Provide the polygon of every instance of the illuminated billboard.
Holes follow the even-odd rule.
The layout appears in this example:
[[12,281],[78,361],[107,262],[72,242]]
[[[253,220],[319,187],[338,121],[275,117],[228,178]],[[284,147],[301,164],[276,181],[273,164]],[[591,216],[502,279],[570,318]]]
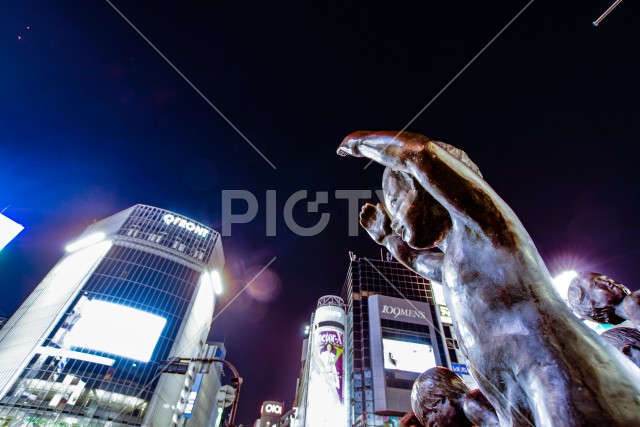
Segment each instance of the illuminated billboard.
[[343,407],[344,391],[343,367],[344,353],[343,332],[338,330],[327,329],[314,333],[313,352],[309,377],[308,396],[309,404],[307,415],[307,425],[313,427],[328,427],[339,425],[344,422],[344,411]]
[[344,404],[347,391],[344,375],[345,361],[345,352],[344,331],[345,315],[342,298],[334,296],[325,296],[320,299],[314,316],[312,332],[308,358],[309,362],[309,372],[306,405],[304,420],[305,427],[331,427],[347,425],[347,412]]
[[429,345],[383,338],[384,368],[388,369],[418,373],[422,373],[431,368],[437,366],[432,346]]
[[79,317],[64,340],[65,346],[99,351],[145,362],[149,361],[162,331],[166,323],[166,319],[144,311],[121,305],[98,300],[90,300],[83,304]]
[[262,403],[261,412],[261,420],[265,421],[273,419],[279,419],[283,414],[284,403],[275,401],[266,401]]
[[0,251],[24,229],[23,226],[8,218],[0,213]]

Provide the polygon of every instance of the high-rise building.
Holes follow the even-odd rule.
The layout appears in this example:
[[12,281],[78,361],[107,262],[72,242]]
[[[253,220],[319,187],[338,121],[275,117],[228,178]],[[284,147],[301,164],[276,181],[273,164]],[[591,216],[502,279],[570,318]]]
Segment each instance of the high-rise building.
[[[0,426],[49,425],[76,427],[129,426],[165,427],[183,425],[188,401],[197,375],[158,373],[159,362],[174,357],[199,357],[205,349],[215,305],[215,293],[221,286],[219,272],[223,267],[224,259],[220,235],[208,227],[178,214],[150,206],[137,205],[91,225],[66,249],[67,253],[46,276],[0,331]],[[198,372],[196,365],[189,371]]]
[[396,426],[403,415],[411,411],[410,395],[413,384],[419,374],[434,366],[446,366],[458,373],[466,382],[473,383],[457,345],[447,308],[443,300],[440,285],[432,283],[391,259],[379,260],[359,258],[350,253],[351,261],[342,294],[346,307],[346,372],[349,418],[347,426]]
[[[290,420],[290,425],[294,427],[304,427],[305,405],[307,398],[307,393],[309,373],[309,363],[307,362],[309,342],[309,338],[307,337],[302,341],[301,362],[300,372],[296,380],[296,384],[294,400],[292,406]],[[310,324],[305,326],[305,335],[309,335],[313,321],[313,316],[312,314]]]

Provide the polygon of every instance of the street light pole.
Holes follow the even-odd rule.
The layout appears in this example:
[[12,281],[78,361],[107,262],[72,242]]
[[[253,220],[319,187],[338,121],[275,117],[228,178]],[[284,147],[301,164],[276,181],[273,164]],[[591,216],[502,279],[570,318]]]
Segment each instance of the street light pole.
[[232,385],[236,385],[236,391],[232,405],[230,417],[230,423],[229,427],[235,427],[235,420],[241,385],[243,381],[242,377],[240,377],[236,367],[227,360],[218,358],[174,358],[167,361],[160,362],[165,365],[166,363],[167,367],[174,366],[188,366],[187,362],[200,362],[204,364],[222,363],[232,371],[234,376],[231,380]]

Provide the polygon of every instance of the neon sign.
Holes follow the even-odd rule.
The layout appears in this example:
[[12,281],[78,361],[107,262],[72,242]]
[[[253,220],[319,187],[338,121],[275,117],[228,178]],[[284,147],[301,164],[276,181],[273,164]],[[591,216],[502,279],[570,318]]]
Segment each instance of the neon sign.
[[206,237],[209,233],[209,230],[183,218],[176,216],[172,214],[165,214],[162,219],[168,225],[176,225],[181,228],[185,229],[198,235],[202,237]]
[[271,403],[267,403],[264,407],[264,412],[267,413],[275,414],[280,415],[282,414],[282,406],[278,404]]

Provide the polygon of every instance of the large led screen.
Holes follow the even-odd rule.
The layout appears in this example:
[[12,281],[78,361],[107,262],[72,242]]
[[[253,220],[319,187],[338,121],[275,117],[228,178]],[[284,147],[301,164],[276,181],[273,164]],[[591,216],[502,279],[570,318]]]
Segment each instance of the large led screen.
[[425,344],[421,344],[410,342],[388,339],[383,339],[384,365],[384,369],[389,369],[419,373],[422,373],[431,368],[436,366],[436,361],[432,346]]
[[161,333],[166,323],[166,319],[140,310],[117,304],[96,300],[91,300],[83,304],[80,313],[80,317],[75,323],[64,341],[65,345],[71,347],[89,349],[122,356],[145,362],[149,361]]

